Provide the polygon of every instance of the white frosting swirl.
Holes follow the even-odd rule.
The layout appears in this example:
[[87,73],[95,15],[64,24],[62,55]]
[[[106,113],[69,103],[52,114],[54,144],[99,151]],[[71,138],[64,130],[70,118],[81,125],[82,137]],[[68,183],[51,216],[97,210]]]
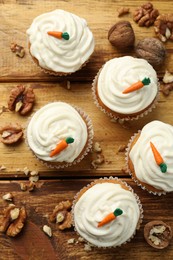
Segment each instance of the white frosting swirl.
[[[93,52],[95,44],[94,43],[93,35],[89,28],[88,28],[86,20],[77,16],[77,15],[71,13],[63,10],[58,9],[51,12],[42,14],[34,19],[33,22],[27,32],[31,46],[30,47],[30,51],[33,57],[37,59],[41,67],[56,72],[69,73],[74,72],[79,69],[88,59]],[[68,32],[69,36],[70,36],[69,40],[62,39],[58,39],[47,34],[48,31],[53,31]]]
[[[92,244],[101,247],[107,247],[116,246],[120,245],[125,242],[133,236],[137,227],[138,222],[140,217],[140,209],[134,194],[130,191],[123,189],[120,184],[105,182],[96,184],[87,190],[79,199],[76,203],[74,207],[74,221],[75,227],[78,233],[85,239]],[[117,207],[123,210],[123,214],[119,216],[114,220],[103,226],[98,228],[97,226],[100,221],[108,214],[114,211]]]
[[[139,181],[143,182],[152,186],[159,190],[166,191],[164,192],[169,192],[173,191],[173,126],[164,123],[159,121],[153,121],[145,125],[140,134],[140,137],[132,148],[129,154],[131,160],[134,166],[136,176]],[[156,163],[153,153],[150,146],[150,142],[152,142],[161,155],[163,159],[167,166],[167,172],[163,173],[160,168]]]
[[[134,58],[130,56],[123,56],[125,57],[116,58],[109,60],[103,67],[99,75],[97,84],[98,92],[99,97],[103,103],[105,105],[113,111],[123,114],[131,114],[136,113],[141,111],[147,107],[152,103],[156,96],[158,92],[158,82],[156,73],[152,66],[145,60],[143,59]],[[145,86],[139,90],[126,94],[121,93],[133,84],[144,79],[145,78],[150,78],[151,82],[150,84]]]
[[[86,145],[88,133],[86,124],[80,115],[77,110],[70,105],[66,103],[62,102],[54,102],[44,106],[35,113],[31,119],[28,126],[27,131],[27,140],[30,147],[36,155],[39,158],[45,161],[58,162],[73,162],[80,154]],[[74,140],[74,142],[68,145],[67,148],[62,151],[58,154],[50,158],[50,153],[62,139],[66,139],[68,137],[72,137]]]

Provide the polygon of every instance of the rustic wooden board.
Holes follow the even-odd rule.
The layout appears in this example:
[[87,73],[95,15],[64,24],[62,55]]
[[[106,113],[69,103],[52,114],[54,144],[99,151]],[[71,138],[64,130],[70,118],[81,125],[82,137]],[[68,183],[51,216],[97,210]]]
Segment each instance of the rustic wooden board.
[[[1,69],[0,78],[1,81],[13,81],[21,79],[22,80],[28,81],[29,78],[33,80],[44,81],[49,80],[57,81],[59,77],[51,77],[45,74],[33,64],[27,49],[27,44],[26,31],[29,27],[34,17],[42,13],[58,8],[67,10],[83,17],[87,20],[90,27],[95,37],[96,45],[95,51],[90,61],[85,68],[69,77],[70,80],[92,80],[101,66],[112,57],[126,55],[134,55],[134,51],[128,52],[123,52],[117,51],[117,49],[111,46],[107,39],[107,34],[110,27],[112,25],[119,20],[127,20],[131,22],[135,32],[136,38],[136,42],[144,37],[155,36],[155,33],[153,27],[149,28],[140,28],[132,19],[132,15],[130,14],[120,18],[117,17],[117,8],[122,6],[122,1],[112,1],[108,0],[96,1],[98,0],[90,1],[58,1],[53,0],[49,1],[17,0],[19,1],[12,0],[6,1],[0,1],[1,5],[0,12],[2,21],[0,28],[0,38],[4,40],[0,42],[0,52],[1,56],[0,65]],[[9,47],[14,40],[26,48],[26,57],[23,59],[17,58],[11,51]],[[172,9],[172,0],[167,1],[152,1],[155,7],[165,13]],[[173,58],[169,56],[173,52],[172,45],[169,41],[166,46],[169,55],[168,56],[165,63],[167,68],[171,70],[173,66]],[[123,5],[130,7],[131,12],[135,11],[136,6],[140,5],[142,1],[123,1]],[[163,76],[165,68],[163,65],[158,71],[158,76]]]
[[[56,171],[56,176],[68,176],[70,175],[79,177],[80,176],[93,176],[93,174],[97,176],[123,175],[124,174],[121,170],[125,163],[124,152],[118,152],[119,146],[127,144],[131,135],[141,129],[144,125],[152,120],[156,120],[156,119],[172,124],[173,112],[172,93],[166,99],[161,92],[157,108],[154,111],[144,118],[140,119],[138,122],[134,121],[128,124],[126,128],[119,124],[113,122],[96,107],[93,101],[91,87],[91,83],[71,83],[71,88],[69,91],[66,86],[66,81],[60,83],[27,83],[26,86],[33,86],[36,97],[36,103],[33,110],[33,113],[41,107],[49,102],[59,100],[69,102],[74,105],[83,109],[90,117],[93,123],[94,131],[95,131],[94,140],[100,143],[105,157],[105,163],[99,166],[96,170],[91,168],[91,162],[96,155],[95,153],[91,153],[80,163],[63,171],[59,170]],[[7,145],[0,143],[0,165],[4,165],[7,169],[0,172],[0,176],[7,178],[7,176],[13,177],[15,175],[24,177],[23,168],[27,167],[31,170],[38,170],[42,176],[55,176],[55,172],[49,169],[39,162],[28,148],[24,137],[22,142],[13,146]],[[4,125],[12,121],[20,123],[25,130],[32,114],[27,116],[21,116],[14,112],[8,110],[0,115],[1,124]],[[7,107],[10,90],[19,83],[0,83],[0,93],[2,106]],[[23,160],[20,160],[22,152]]]
[[[137,187],[130,178],[121,170],[125,163],[124,152],[118,152],[119,145],[127,144],[130,137],[147,123],[153,120],[160,120],[173,125],[173,93],[166,97],[161,93],[157,108],[146,117],[125,126],[114,123],[107,117],[94,105],[91,93],[92,82],[99,68],[108,60],[112,58],[127,55],[135,55],[134,50],[121,52],[111,46],[107,39],[108,30],[116,21],[123,20],[130,21],[134,29],[136,37],[136,43],[143,38],[155,35],[153,27],[143,29],[133,22],[132,15],[133,10],[144,2],[136,0],[131,1],[111,0],[78,0],[50,0],[0,0],[0,15],[1,19],[0,32],[0,111],[3,106],[6,108],[10,91],[15,85],[22,84],[33,87],[36,97],[36,103],[32,112],[34,112],[47,103],[59,100],[68,102],[82,108],[91,117],[95,133],[94,140],[100,142],[106,162],[95,169],[90,168],[95,154],[91,153],[79,164],[66,170],[51,170],[41,164],[33,155],[27,147],[24,138],[22,142],[13,146],[6,146],[0,143],[0,166],[4,165],[7,169],[0,171],[0,213],[7,204],[1,198],[5,193],[12,192],[14,196],[14,204],[19,205],[25,204],[28,215],[28,223],[18,239],[11,240],[7,236],[0,234],[1,250],[0,259],[17,260],[21,259],[30,260],[54,260],[45,249],[52,247],[57,259],[64,260],[93,259],[97,260],[128,259],[173,259],[173,241],[167,249],[159,251],[152,248],[144,241],[143,234],[144,225],[151,220],[162,220],[173,226],[173,217],[171,211],[173,200],[173,194],[159,197],[151,195]],[[90,252],[86,252],[82,243],[69,245],[67,241],[71,238],[78,238],[73,230],[61,232],[52,224],[53,238],[49,239],[41,231],[35,238],[33,228],[41,230],[42,226],[47,223],[47,216],[59,201],[72,198],[85,185],[95,178],[109,175],[123,177],[134,189],[141,199],[145,213],[143,223],[135,238],[129,243],[120,248],[109,250],[94,249]],[[57,8],[64,9],[85,18],[94,34],[96,45],[95,51],[88,64],[82,70],[67,77],[55,77],[44,74],[31,60],[27,47],[26,31],[35,16]],[[24,167],[39,171],[40,177],[40,188],[31,193],[21,191],[19,183],[24,182],[29,178],[23,174]],[[29,118],[32,114],[23,117],[6,109],[5,110],[0,116],[0,125],[13,121],[18,122],[26,129]],[[167,57],[164,65],[157,70],[159,79],[162,79],[166,69],[173,73],[173,43],[168,41],[165,45],[167,52]],[[153,0],[153,5],[162,13],[168,13],[173,12],[172,1]],[[25,47],[26,55],[22,60],[10,51],[10,44],[14,41]],[[117,18],[117,9],[123,5],[130,8],[131,13],[121,18]],[[71,89],[67,90],[67,79],[71,84]],[[43,236],[47,238],[45,242]]]
[[[173,229],[173,219],[171,214],[170,216],[170,209],[172,206],[172,195],[170,194],[159,197],[151,195],[137,187],[130,179],[122,179],[134,188],[134,190],[139,196],[143,205],[144,213],[144,220],[140,229],[133,240],[120,248],[106,250],[93,248],[92,251],[86,252],[84,249],[84,243],[72,244],[68,244],[67,241],[71,238],[75,238],[76,242],[78,237],[72,229],[68,231],[59,231],[54,224],[48,222],[47,216],[52,213],[52,211],[57,204],[59,202],[67,199],[72,200],[75,194],[84,186],[85,186],[93,180],[85,180],[77,179],[79,180],[70,179],[72,180],[50,181],[42,181],[41,187],[30,193],[21,191],[20,189],[19,182],[15,181],[10,182],[6,181],[0,182],[0,212],[7,204],[7,202],[3,202],[1,198],[7,191],[12,193],[14,196],[14,203],[18,206],[25,205],[28,215],[28,220],[36,225],[41,232],[43,225],[47,224],[51,226],[53,233],[53,238],[48,239],[52,245],[57,255],[57,259],[63,260],[70,259],[106,259],[137,259],[173,259],[173,245],[172,241],[170,245],[167,249],[159,251],[152,248],[146,243],[143,237],[143,229],[145,224],[149,221],[156,219],[166,221]],[[0,235],[1,245],[1,256],[8,256],[8,259],[18,259],[18,247],[21,243],[25,245],[25,239],[27,239],[27,234],[23,233],[16,249],[14,239],[9,238],[5,235]],[[33,249],[38,246],[39,250],[41,241],[36,241],[37,233],[32,236],[32,244],[27,241],[30,251],[33,255],[30,259],[41,259],[38,255],[42,253],[38,250]],[[46,248],[44,254],[46,260],[47,253]],[[24,230],[28,231],[27,226],[25,226]]]

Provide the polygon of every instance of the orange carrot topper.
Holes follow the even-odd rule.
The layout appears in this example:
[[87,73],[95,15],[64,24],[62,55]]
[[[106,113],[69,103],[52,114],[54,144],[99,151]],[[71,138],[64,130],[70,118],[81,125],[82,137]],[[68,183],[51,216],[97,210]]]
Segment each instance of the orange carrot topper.
[[150,146],[152,150],[155,160],[157,164],[160,168],[163,173],[165,173],[167,170],[167,166],[164,162],[163,158],[162,157],[152,142],[150,142]]
[[69,144],[74,142],[74,139],[71,137],[66,138],[65,140],[61,140],[57,145],[54,150],[53,149],[50,153],[50,157],[52,157],[56,155],[65,149],[68,145]]
[[100,227],[116,219],[117,217],[118,216],[123,214],[123,211],[119,208],[118,208],[113,212],[109,213],[102,221],[98,223],[98,227]]
[[70,37],[68,33],[66,32],[63,33],[58,31],[48,31],[47,34],[56,38],[60,39],[64,38],[62,39],[69,40]]
[[138,90],[142,88],[143,86],[148,85],[149,85],[151,81],[150,82],[150,78],[145,78],[141,81],[139,81],[133,84],[129,87],[125,89],[122,93],[125,94]]

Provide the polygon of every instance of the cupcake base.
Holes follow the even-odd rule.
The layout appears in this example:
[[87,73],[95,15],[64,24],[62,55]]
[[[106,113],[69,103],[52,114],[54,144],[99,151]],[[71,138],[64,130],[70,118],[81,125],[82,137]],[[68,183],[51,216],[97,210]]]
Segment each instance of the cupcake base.
[[104,113],[111,118],[118,122],[121,121],[128,121],[137,120],[142,117],[147,115],[150,112],[156,107],[158,100],[159,92],[159,90],[157,95],[151,104],[143,110],[136,113],[130,114],[123,114],[113,111],[110,109],[104,104],[103,103],[99,97],[97,89],[97,84],[99,75],[102,69],[100,69],[93,82],[92,87],[92,93],[95,105]]
[[[36,156],[34,152],[30,148],[27,139],[27,135],[25,132],[25,137],[26,143],[28,147],[32,152],[37,160],[44,164],[47,167],[53,169],[61,169],[69,167],[75,165],[81,161],[90,151],[92,147],[93,141],[93,137],[94,133],[91,120],[87,114],[79,108],[76,107],[72,105],[72,107],[76,109],[76,110],[80,115],[84,121],[87,127],[88,137],[87,141],[82,151],[76,159],[72,162],[50,162],[42,160]],[[27,127],[26,128],[27,130]]]
[[97,246],[88,242],[84,237],[85,242],[89,245],[93,247],[97,247],[106,249],[109,248],[114,248],[119,247],[131,241],[131,239],[135,236],[136,232],[136,230],[139,230],[142,222],[143,220],[143,210],[142,205],[139,198],[137,194],[135,194],[133,190],[127,183],[120,180],[116,177],[112,177],[112,176],[108,178],[107,177],[101,178],[92,182],[85,187],[84,187],[75,195],[72,207],[72,223],[74,227],[74,229],[79,236],[81,236],[82,235],[78,233],[75,227],[74,214],[74,209],[75,205],[80,198],[86,191],[92,187],[97,184],[108,182],[111,183],[120,184],[122,188],[131,192],[132,192],[135,197],[136,200],[139,207],[140,213],[140,215],[135,232],[133,234],[130,238],[123,243],[119,245],[115,246],[104,247],[102,246]]
[[142,188],[143,190],[147,190],[150,193],[156,195],[165,195],[166,193],[165,191],[159,190],[150,185],[139,180],[136,175],[135,172],[134,166],[129,156],[130,151],[137,141],[140,135],[140,132],[142,131],[137,131],[139,132],[133,135],[135,136],[132,136],[129,142],[128,146],[126,150],[126,167],[130,175],[136,184]]

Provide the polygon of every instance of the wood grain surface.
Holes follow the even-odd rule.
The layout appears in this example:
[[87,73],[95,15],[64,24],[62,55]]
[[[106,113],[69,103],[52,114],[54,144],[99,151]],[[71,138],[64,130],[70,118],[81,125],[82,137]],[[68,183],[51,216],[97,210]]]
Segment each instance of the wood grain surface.
[[[136,43],[141,39],[151,36],[155,37],[153,26],[149,28],[141,28],[133,21],[132,16],[133,11],[146,1],[128,0],[123,1],[117,0],[77,0],[59,0],[0,0],[0,15],[1,19],[0,32],[0,112],[3,107],[4,112],[0,114],[0,126],[10,122],[19,122],[25,130],[32,114],[47,103],[59,100],[67,102],[85,110],[92,120],[94,129],[94,142],[99,142],[102,148],[105,162],[96,169],[91,168],[91,163],[97,154],[92,152],[79,164],[68,169],[62,170],[56,170],[50,169],[38,161],[29,149],[25,141],[25,136],[19,144],[7,146],[0,142],[0,166],[5,166],[5,170],[0,170],[0,215],[8,203],[2,200],[2,196],[10,191],[14,196],[14,202],[16,206],[25,205],[28,216],[26,225],[18,238],[11,239],[4,234],[0,234],[0,260],[41,260],[54,260],[93,259],[97,260],[152,259],[173,259],[173,241],[166,250],[157,250],[150,247],[143,238],[143,227],[150,220],[163,220],[173,228],[173,216],[172,211],[173,197],[171,193],[160,197],[151,195],[147,192],[140,189],[122,169],[125,164],[125,152],[118,152],[120,145],[127,145],[129,138],[147,123],[156,119],[173,125],[173,92],[166,98],[161,92],[156,109],[144,118],[122,125],[113,122],[95,106],[92,96],[92,82],[99,69],[109,59],[126,55],[135,55],[134,50],[120,52],[110,44],[106,36],[111,25],[120,20],[130,21],[135,31]],[[78,236],[73,229],[63,232],[58,230],[56,225],[49,223],[47,216],[51,213],[56,204],[63,200],[73,200],[74,195],[83,187],[96,178],[116,176],[126,181],[140,197],[144,211],[144,219],[141,227],[133,240],[120,248],[106,250],[93,248],[89,251],[84,251],[84,243],[77,243]],[[66,77],[56,77],[45,74],[32,62],[27,47],[26,31],[33,19],[38,15],[57,8],[66,10],[85,18],[94,34],[96,44],[95,51],[87,65],[81,70]],[[36,102],[32,113],[23,117],[14,112],[8,110],[8,100],[11,89],[20,84],[33,87],[36,98]],[[20,182],[28,183],[28,178],[23,171],[26,166],[30,170],[37,170],[40,176],[39,187],[32,192],[23,192],[20,188]],[[165,63],[157,69],[158,77],[161,81],[166,69],[173,73],[173,42],[168,41],[165,45],[167,52]],[[172,0],[166,1],[159,0],[150,2],[162,13],[173,13]],[[26,54],[23,60],[10,51],[10,42],[16,42],[25,48]],[[130,7],[130,13],[120,18],[117,17],[117,9],[123,6]],[[50,225],[53,231],[53,237],[49,238],[41,231],[44,224]],[[75,238],[75,244],[66,243],[71,238]],[[70,89],[67,88],[67,81],[70,81]]]

